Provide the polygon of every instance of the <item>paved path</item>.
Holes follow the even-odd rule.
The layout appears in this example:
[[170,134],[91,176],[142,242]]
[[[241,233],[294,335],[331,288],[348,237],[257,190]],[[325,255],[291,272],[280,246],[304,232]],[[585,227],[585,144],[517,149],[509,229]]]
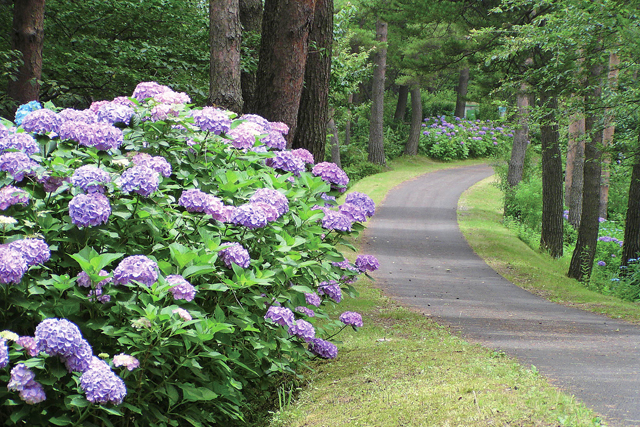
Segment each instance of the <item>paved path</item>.
[[400,302],[417,307],[439,322],[461,332],[464,337],[515,356],[526,366],[533,365],[556,385],[574,395],[607,419],[610,426],[640,426],[640,328],[591,313],[554,304],[523,290],[504,279],[483,262],[472,250],[458,229],[456,214],[457,202],[462,192],[475,183],[493,174],[488,166],[471,166],[434,172],[404,183],[393,189],[378,209],[365,234],[363,252],[377,256],[382,267],[374,275],[377,285]]

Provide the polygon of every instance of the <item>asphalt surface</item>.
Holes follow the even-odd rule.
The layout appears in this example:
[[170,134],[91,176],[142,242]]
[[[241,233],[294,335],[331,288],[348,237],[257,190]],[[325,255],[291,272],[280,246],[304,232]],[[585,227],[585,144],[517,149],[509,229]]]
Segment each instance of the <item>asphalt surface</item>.
[[391,190],[383,203],[378,207],[363,239],[363,252],[376,255],[382,267],[373,274],[377,285],[397,301],[418,308],[441,324],[447,325],[465,338],[516,357],[525,366],[533,365],[556,386],[573,395],[604,417],[610,426],[640,426],[640,327],[587,312],[552,303],[521,289],[500,276],[475,254],[460,232],[457,223],[457,204],[461,193],[475,183],[493,174],[492,168],[483,165],[443,170],[427,174],[402,184]]

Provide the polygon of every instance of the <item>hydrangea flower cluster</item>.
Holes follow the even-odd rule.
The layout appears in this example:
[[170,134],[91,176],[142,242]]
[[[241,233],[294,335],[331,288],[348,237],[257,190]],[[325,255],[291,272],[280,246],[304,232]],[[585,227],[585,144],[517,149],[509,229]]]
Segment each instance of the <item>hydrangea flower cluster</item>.
[[349,218],[353,222],[367,222],[367,217],[366,212],[358,206],[348,203],[339,206],[339,212]]
[[220,250],[219,255],[227,267],[231,268],[232,264],[235,264],[243,268],[247,268],[250,264],[250,256],[248,252],[240,243],[234,243]]
[[293,325],[289,327],[288,332],[289,334],[300,338],[307,342],[315,337],[315,330],[312,324],[302,319],[297,319]]
[[[76,141],[81,145],[107,151],[119,148],[124,139],[123,132],[118,128],[108,123],[103,123],[87,124],[78,122],[68,122],[61,126],[60,133],[61,138],[71,139]],[[74,125],[69,125],[71,123]]]
[[281,132],[271,130],[265,135],[260,140],[264,145],[270,148],[277,150],[284,150],[286,147],[286,140]]
[[171,311],[173,312],[171,313],[178,314],[179,317],[185,321],[191,321],[192,319],[192,317],[190,313],[186,310],[182,308],[178,308]]
[[168,283],[172,286],[169,291],[172,293],[174,300],[181,300],[192,301],[195,296],[196,290],[183,276],[179,275],[170,275],[166,277],[167,284]]
[[154,101],[164,104],[186,104],[191,103],[191,99],[187,93],[181,92],[174,92],[173,90],[169,90],[153,95]]
[[360,255],[356,258],[355,265],[357,269],[362,272],[371,271],[376,271],[380,266],[378,260],[372,255]]
[[193,118],[195,125],[204,131],[207,131],[217,135],[229,132],[231,125],[231,121],[228,114],[224,111],[213,107],[205,107],[201,110],[194,110],[188,114]]
[[41,384],[35,381],[35,374],[23,363],[18,363],[11,371],[11,375],[9,383],[7,385],[8,390],[13,391],[18,391],[22,400],[31,405],[42,402],[42,401],[46,400],[46,395]]
[[37,351],[43,351],[51,356],[59,356],[65,363],[69,371],[83,372],[87,370],[93,356],[92,350],[89,344],[83,339],[80,331],[76,325],[66,319],[48,318],[39,323],[35,330],[35,340]]
[[62,120],[57,113],[47,109],[40,109],[32,112],[27,115],[22,122],[22,126],[25,131],[41,134],[45,134],[51,132],[57,132],[62,122]]
[[319,177],[325,181],[331,184],[332,188],[336,189],[342,192],[346,190],[346,186],[349,182],[349,179],[345,172],[334,163],[328,162],[321,162],[314,166],[312,170],[312,174]]
[[9,131],[5,125],[1,123],[0,124],[0,141],[8,136],[9,136]]
[[338,351],[337,347],[332,343],[328,341],[317,338],[313,338],[309,340],[309,351],[318,356],[327,359],[333,359],[337,357]]
[[26,262],[28,266],[43,264],[49,260],[51,255],[49,247],[45,241],[40,239],[27,238],[29,239],[22,239],[16,240],[8,244],[8,247],[18,252]]
[[178,201],[178,205],[185,207],[188,212],[195,212],[206,213],[214,216],[214,219],[220,213],[223,207],[222,201],[218,198],[210,194],[205,193],[197,189],[191,189],[183,191]]
[[22,257],[21,253],[5,245],[1,245],[0,248],[0,283],[5,284],[13,283],[16,284],[20,283],[23,276],[26,272],[28,268],[26,260]]
[[304,162],[310,164],[314,164],[314,158],[310,151],[306,149],[302,148],[297,148],[299,149],[290,150],[292,154],[300,159]]
[[275,153],[274,157],[266,159],[266,165],[278,170],[286,172],[290,172],[297,176],[299,176],[301,172],[305,172],[305,163],[297,156],[293,154],[289,151],[282,151]]
[[25,349],[27,353],[30,357],[36,357],[39,353],[35,341],[35,337],[25,336],[20,336],[16,342]]
[[0,135],[0,153],[6,152],[9,150],[14,150],[22,152],[29,156],[39,152],[40,148],[34,138],[30,135],[26,133],[15,133],[2,137]]
[[136,87],[133,92],[132,97],[141,102],[148,98],[152,98],[155,96],[165,92],[171,92],[172,90],[167,86],[158,84],[157,82],[140,82]]
[[351,231],[352,221],[348,216],[342,213],[329,210],[324,210],[325,215],[322,219],[322,227],[329,230],[334,230],[346,232]]
[[255,229],[265,227],[269,221],[264,210],[257,205],[252,203],[248,203],[235,208],[231,216],[230,221],[234,224],[241,225],[250,229]]
[[295,322],[294,314],[290,309],[283,307],[275,306],[271,305],[268,309],[264,317],[265,319],[269,319],[278,324],[282,326],[292,327]]
[[164,177],[169,177],[172,172],[172,168],[165,158],[161,156],[152,156],[148,154],[144,153],[138,153],[131,159],[135,165],[145,166],[151,169],[160,174]]
[[0,170],[4,171],[9,173],[15,181],[19,182],[23,180],[25,175],[32,174],[39,165],[26,154],[22,152],[7,152],[0,155]]
[[112,181],[109,173],[93,165],[84,165],[75,170],[71,178],[72,185],[80,188],[87,193],[104,193],[105,189],[105,185]]
[[[108,284],[112,282],[112,278],[109,277],[97,283],[94,289],[91,290],[88,295],[90,301],[96,300],[104,304],[105,303],[110,301],[110,295],[103,294],[103,287]],[[84,287],[91,287],[92,282],[89,276],[86,272],[82,271],[77,275],[76,282],[79,286]],[[98,276],[106,277],[110,274],[104,270],[100,270]]]
[[251,149],[254,145],[256,141],[256,137],[260,134],[260,131],[253,128],[249,126],[244,126],[240,125],[233,129],[229,130],[226,134],[232,140],[231,142],[232,146],[238,149]]
[[158,264],[142,254],[127,257],[121,261],[114,271],[113,274],[113,285],[122,285],[130,283],[134,280],[150,287],[158,280]]
[[4,338],[0,338],[0,368],[3,368],[7,366],[9,362],[9,351],[8,346],[5,339]]
[[125,366],[129,371],[133,371],[135,369],[139,367],[139,361],[135,357],[122,353],[113,357],[113,363],[115,367]]
[[122,123],[129,125],[131,118],[134,114],[134,110],[130,107],[126,105],[112,102],[110,102],[100,106],[97,112],[97,117],[98,121],[111,124]]
[[83,373],[80,379],[80,386],[85,393],[88,401],[95,404],[103,404],[112,403],[116,405],[121,404],[127,392],[124,382],[114,373],[107,367],[98,365],[89,369]]
[[362,209],[365,213],[367,217],[372,217],[375,213],[375,204],[371,198],[367,195],[363,193],[357,192],[352,192],[347,195],[345,199],[345,203],[351,204],[357,206]]
[[305,299],[306,303],[312,305],[316,307],[319,307],[321,303],[321,298],[315,293],[305,293]]
[[10,185],[6,185],[0,189],[0,210],[5,210],[12,205],[21,204],[26,206],[28,204],[30,197],[28,193],[21,189]]
[[287,197],[278,191],[273,189],[263,188],[259,188],[250,199],[251,202],[262,202],[274,206],[280,216],[288,212],[289,206]]
[[22,125],[24,118],[32,112],[37,110],[42,109],[42,105],[37,101],[30,101],[29,103],[23,104],[19,106],[16,112],[14,121],[17,126]]
[[326,295],[337,303],[341,302],[342,294],[340,286],[334,279],[329,281],[321,282],[318,286],[318,293],[321,295]]
[[77,194],[69,203],[69,214],[73,223],[80,227],[84,227],[97,226],[107,222],[111,213],[111,207],[107,197],[100,193],[91,193],[89,194]]
[[305,315],[309,317],[315,317],[315,312],[312,310],[306,307],[302,306],[299,306],[295,308],[295,312],[296,311]]
[[88,109],[86,110],[78,110],[67,108],[58,113],[59,117],[63,120],[63,123],[70,122],[80,122],[89,124],[97,122],[97,117],[96,113]]
[[362,317],[359,313],[350,311],[346,311],[339,316],[339,320],[348,326],[363,327],[363,322]]
[[137,165],[126,170],[118,180],[118,183],[121,189],[125,193],[134,192],[143,196],[148,197],[153,193],[158,190],[159,184],[159,173],[148,167],[143,165]]

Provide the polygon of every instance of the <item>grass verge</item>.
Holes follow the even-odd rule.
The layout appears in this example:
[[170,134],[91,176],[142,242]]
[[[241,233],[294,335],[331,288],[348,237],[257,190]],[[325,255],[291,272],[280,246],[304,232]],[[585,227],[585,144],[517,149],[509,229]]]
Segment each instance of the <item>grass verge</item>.
[[[371,426],[382,427],[419,426],[601,426],[600,419],[571,396],[558,391],[533,369],[527,369],[503,354],[464,341],[421,314],[399,305],[385,296],[369,280],[361,279],[357,284],[360,294],[359,298],[344,300],[336,309],[336,313],[349,310],[361,312],[366,326],[355,332],[347,329],[340,337],[339,356],[335,361],[320,361],[313,364],[314,371],[307,373],[308,383],[300,389],[295,400],[281,399],[280,409],[274,413],[270,423],[270,427]],[[465,164],[472,162],[442,164],[418,158],[400,160],[392,164],[393,170],[361,180],[352,190],[368,193],[378,205],[390,189],[401,182],[433,170]],[[474,210],[467,210],[469,218]]]

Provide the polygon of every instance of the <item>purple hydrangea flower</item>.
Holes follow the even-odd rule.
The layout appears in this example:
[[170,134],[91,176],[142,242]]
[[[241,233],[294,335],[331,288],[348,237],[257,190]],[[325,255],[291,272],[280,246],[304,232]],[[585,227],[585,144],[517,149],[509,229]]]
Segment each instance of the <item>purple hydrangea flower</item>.
[[4,139],[5,137],[9,136],[9,131],[5,125],[1,123],[0,124],[0,140]]
[[257,124],[258,125],[263,129],[270,129],[270,125],[269,121],[261,116],[253,114],[245,114],[238,118],[240,119],[237,120],[244,120],[248,122]]
[[5,245],[0,246],[0,284],[7,284],[11,283],[18,284],[28,269],[27,261],[22,257],[21,253]]
[[65,319],[49,318],[40,322],[35,330],[35,340],[38,351],[43,351],[51,356],[60,356],[66,358],[76,354],[86,341],[82,337],[81,332],[75,324]]
[[309,341],[309,350],[314,354],[320,357],[327,359],[333,359],[337,357],[338,350],[336,346],[332,343],[328,341],[317,338],[314,338]]
[[107,281],[102,281],[96,285],[96,288],[91,290],[88,295],[88,296],[89,301],[97,301],[103,304],[104,304],[110,301],[111,299],[110,295],[104,294],[102,289],[103,287],[100,283],[106,282]]
[[293,326],[295,321],[293,312],[289,308],[274,306],[270,306],[266,313],[264,317],[266,319],[270,319],[274,322],[280,325],[289,327]]
[[279,132],[280,133],[284,135],[287,135],[289,131],[289,126],[286,124],[282,122],[269,122],[268,128],[273,131]]
[[19,106],[16,112],[14,121],[16,125],[20,126],[23,122],[24,118],[32,112],[43,108],[38,101],[30,101],[29,103],[23,104]]
[[35,373],[28,368],[24,363],[19,363],[12,368],[10,380],[7,385],[7,388],[12,391],[21,391],[31,383],[34,382],[35,377]]
[[275,207],[277,211],[279,216],[285,214],[289,209],[288,201],[287,197],[278,191],[273,189],[263,188],[259,188],[250,199],[251,202],[261,202],[266,203]]
[[58,136],[63,140],[72,140],[77,142],[84,141],[83,145],[87,145],[90,143],[89,138],[90,132],[90,128],[89,124],[79,121],[71,121],[71,120],[63,123],[60,127],[58,132]]
[[41,239],[34,239],[30,238],[28,239],[19,239],[8,244],[8,247],[20,253],[29,266],[43,264],[49,260],[51,255],[49,247],[45,241]]
[[85,393],[88,401],[95,404],[101,404],[112,403],[116,405],[121,404],[127,392],[124,382],[110,370],[104,369],[90,369],[83,373],[80,379],[80,386]]
[[166,281],[173,286],[169,289],[175,300],[181,300],[192,301],[195,296],[196,290],[183,276],[179,275],[170,275],[166,277]]
[[0,210],[6,210],[10,206],[17,204],[27,205],[30,198],[28,193],[21,189],[10,185],[6,185],[0,189]]
[[93,352],[91,347],[87,341],[82,338],[78,343],[74,351],[71,355],[61,357],[69,372],[84,372],[88,370],[93,357]]
[[226,132],[227,136],[233,140],[231,142],[232,146],[238,149],[249,149],[253,147],[255,143],[257,135],[260,133],[254,129],[247,127],[239,126]]
[[299,158],[306,163],[313,164],[314,164],[314,158],[312,154],[307,150],[303,148],[299,148],[291,151],[291,153],[295,156]]
[[185,207],[188,212],[202,212],[213,215],[219,212],[223,206],[221,200],[214,196],[203,192],[197,189],[190,189],[182,192],[181,196],[178,201],[178,205]]
[[120,285],[127,284],[134,280],[144,284],[150,288],[158,279],[158,264],[144,255],[133,255],[122,260],[113,272],[113,285]]
[[356,258],[355,265],[358,270],[362,272],[369,271],[373,271],[377,270],[380,266],[378,261],[375,256],[369,255],[360,255]]
[[28,114],[24,119],[22,123],[23,130],[30,132],[41,134],[52,132],[57,132],[59,127],[62,123],[62,120],[57,113],[47,109],[39,109]]
[[139,367],[139,361],[135,357],[122,353],[113,357],[113,363],[115,367],[124,366],[130,371],[131,371]]
[[109,365],[103,360],[95,356],[93,356],[90,363],[89,368],[90,369],[110,370],[111,369]]
[[284,150],[286,147],[286,140],[282,134],[282,133],[275,131],[269,131],[266,135],[259,139],[261,142],[268,147],[278,150]]
[[93,101],[89,108],[90,110],[91,111],[97,114],[97,112],[102,105],[108,104],[112,101],[103,100],[99,101]]
[[356,222],[367,222],[367,217],[366,212],[360,207],[350,203],[346,203],[339,206],[340,213],[348,217],[351,221]]
[[191,98],[186,93],[182,92],[174,92],[173,90],[169,90],[153,95],[153,99],[157,102],[164,104],[186,104],[191,103]]
[[111,213],[111,209],[109,201],[107,197],[100,193],[93,193],[89,194],[79,194],[73,197],[69,204],[69,214],[73,223],[80,227],[97,226],[107,222]]
[[315,317],[315,312],[312,310],[306,307],[302,306],[299,306],[295,308],[295,312],[296,311],[305,315],[309,317]]
[[167,86],[158,84],[157,82],[140,82],[136,87],[133,92],[132,97],[141,102],[148,98],[151,98],[161,93],[173,91]]
[[233,224],[241,225],[250,229],[255,229],[265,227],[268,222],[267,218],[263,209],[250,203],[248,203],[235,208],[231,217],[230,220]]
[[606,262],[601,260],[597,262],[597,265],[600,266],[606,266]]
[[8,365],[9,361],[9,351],[8,346],[5,339],[4,338],[0,338],[0,369],[5,367]]
[[68,108],[63,110],[59,113],[59,117],[65,122],[71,122],[69,121],[86,123],[88,124],[97,122],[97,117],[96,113],[88,109],[86,110],[77,110]]
[[339,316],[339,320],[348,326],[362,327],[363,323],[362,316],[356,312],[346,311]]
[[305,299],[306,303],[314,306],[319,307],[321,303],[321,298],[315,293],[305,293]]
[[46,395],[43,387],[39,382],[33,381],[19,393],[21,399],[26,403],[31,405],[39,403],[46,400]]
[[341,189],[349,183],[349,179],[345,172],[341,169],[334,163],[328,162],[321,162],[314,166],[312,170],[313,175],[318,176],[325,181],[332,184],[332,188],[336,188]]
[[0,170],[4,171],[9,173],[15,181],[23,181],[24,176],[34,172],[39,165],[26,154],[22,152],[7,152],[0,155]]
[[326,295],[337,303],[341,303],[342,295],[341,289],[339,285],[335,280],[331,280],[327,282],[321,282],[318,286],[318,293],[321,295]]
[[145,166],[159,173],[164,177],[169,177],[172,172],[172,168],[165,158],[161,156],[151,156],[145,153],[139,153],[134,156],[132,160],[134,164],[138,165]]
[[324,210],[325,215],[322,219],[322,227],[329,230],[347,231],[351,231],[352,221],[349,217],[341,213],[329,210]]
[[104,193],[105,190],[104,185],[108,184],[111,180],[109,173],[97,167],[90,165],[84,165],[75,170],[71,178],[72,185],[76,186],[88,193]]
[[158,190],[159,184],[159,173],[148,167],[141,165],[138,165],[126,170],[118,180],[119,186],[124,193],[134,192],[146,197],[148,197],[154,192]]
[[99,122],[105,122],[111,124],[118,123],[122,123],[129,125],[131,118],[134,114],[134,110],[130,107],[126,105],[117,103],[110,102],[106,104],[101,105],[97,112],[97,117]]
[[30,135],[26,133],[15,133],[0,139],[0,153],[3,153],[8,150],[14,150],[22,152],[29,156],[33,154],[38,153],[40,150],[39,146],[35,139]]
[[227,246],[221,250],[220,249],[219,255],[226,265],[231,268],[232,264],[236,264],[243,268],[247,268],[250,264],[250,256],[248,252],[240,243],[234,243],[229,246]]
[[30,357],[35,357],[40,353],[38,352],[34,337],[26,336],[22,336],[17,340],[17,344],[21,346],[25,349],[27,353]]
[[315,337],[315,330],[312,324],[302,319],[298,319],[293,325],[289,327],[288,332],[289,334],[300,338],[308,342],[310,340]]
[[[84,287],[91,287],[92,282],[89,276],[86,272],[83,271],[78,274],[76,278],[76,282],[79,286]],[[112,278],[110,277],[99,282],[96,286],[101,288],[107,284],[112,282]],[[110,274],[105,270],[101,270],[97,275],[105,277]]]
[[297,176],[301,174],[300,173],[305,171],[305,163],[298,157],[293,154],[289,151],[282,151],[275,153],[274,157],[266,159],[266,165],[278,170],[281,170],[286,172],[290,172]]
[[123,132],[118,128],[108,123],[101,122],[93,124],[80,124],[76,122],[75,138],[70,138],[77,141],[81,145],[89,147],[93,147],[99,150],[107,151],[113,149],[117,149],[122,144],[124,139]]
[[205,107],[201,110],[192,110],[189,114],[194,120],[195,125],[199,127],[201,130],[210,132],[218,135],[224,132],[229,132],[231,125],[231,121],[228,114],[222,110],[212,107]]
[[160,121],[165,121],[172,117],[179,117],[179,111],[174,105],[166,104],[160,104],[153,107],[151,111],[151,119],[153,122]]
[[278,213],[277,209],[273,206],[264,202],[250,202],[256,208],[261,209],[265,216],[268,222],[274,221],[278,219],[280,215]]
[[177,313],[181,319],[182,318],[185,321],[191,321],[192,319],[192,317],[188,311],[182,308],[179,308],[172,310],[172,313]]
[[345,203],[349,203],[355,205],[359,207],[365,211],[368,217],[372,217],[375,213],[375,204],[371,198],[367,195],[363,193],[357,192],[352,192],[347,195],[345,199]]

